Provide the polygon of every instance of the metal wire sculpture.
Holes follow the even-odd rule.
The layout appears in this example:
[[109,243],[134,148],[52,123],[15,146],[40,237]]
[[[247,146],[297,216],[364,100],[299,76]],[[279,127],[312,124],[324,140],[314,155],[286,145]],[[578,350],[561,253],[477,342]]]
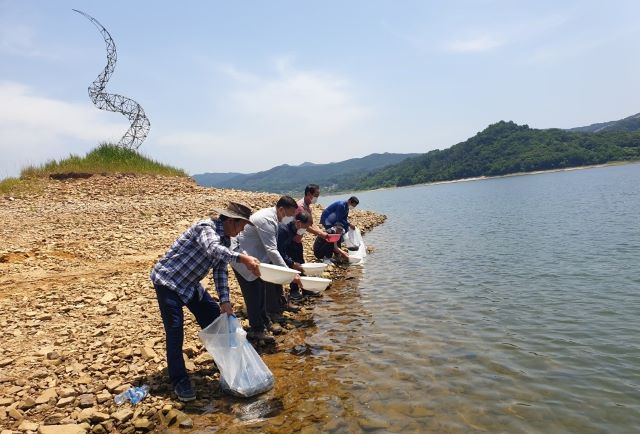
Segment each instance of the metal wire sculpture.
[[108,31],[94,18],[82,11],[74,9],[72,10],[84,16],[92,22],[98,29],[102,35],[106,45],[107,57],[107,64],[104,69],[88,88],[89,97],[96,107],[100,109],[120,113],[128,117],[131,123],[130,127],[116,145],[128,149],[138,149],[146,138],[150,129],[150,123],[142,107],[135,101],[122,95],[105,93],[105,88],[107,83],[114,71],[117,58],[116,48],[112,38]]

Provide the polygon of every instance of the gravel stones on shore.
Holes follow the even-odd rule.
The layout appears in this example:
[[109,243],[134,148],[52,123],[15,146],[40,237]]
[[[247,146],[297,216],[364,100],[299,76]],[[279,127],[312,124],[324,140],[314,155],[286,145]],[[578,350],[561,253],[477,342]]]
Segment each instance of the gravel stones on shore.
[[[255,210],[274,205],[279,195],[198,187],[191,179],[151,176],[96,176],[86,179],[47,182],[41,193],[2,202],[0,209],[0,239],[0,300],[2,337],[0,341],[0,429],[47,434],[70,433],[147,432],[162,426],[191,427],[197,419],[184,411],[182,404],[175,401],[167,382],[163,327],[149,273],[154,263],[191,223],[209,216],[213,207],[223,207],[231,200],[245,202]],[[220,395],[216,387],[218,374],[210,356],[197,339],[198,327],[190,314],[185,313],[185,355],[188,370],[196,371],[195,380],[198,395],[204,402]],[[112,398],[132,385],[150,384],[150,395],[137,405],[116,406]],[[352,219],[365,230],[381,223],[385,217],[356,209]],[[235,311],[241,314],[244,305],[238,284],[230,272],[230,284]],[[305,236],[306,252],[311,253],[312,237]],[[322,209],[315,205],[316,222]],[[215,295],[207,278],[206,287]],[[287,334],[286,325],[280,332]]]

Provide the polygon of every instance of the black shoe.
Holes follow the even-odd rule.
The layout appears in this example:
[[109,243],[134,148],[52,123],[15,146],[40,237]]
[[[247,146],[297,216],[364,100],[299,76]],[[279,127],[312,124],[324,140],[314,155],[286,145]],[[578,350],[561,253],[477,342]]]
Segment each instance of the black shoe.
[[275,343],[275,338],[270,333],[265,330],[260,331],[256,331],[250,330],[247,334],[247,339],[255,341],[262,341],[266,343],[266,344]]
[[302,291],[302,295],[308,297],[321,297],[321,293],[303,289]]
[[180,401],[186,402],[195,400],[196,396],[195,392],[192,387],[191,383],[188,377],[186,377],[177,382],[174,388],[174,391]]
[[298,301],[303,299],[305,297],[298,291],[291,291],[289,295],[290,300]]
[[[295,313],[300,311],[300,308],[289,303],[282,309],[285,311]],[[304,299],[304,297],[300,296],[302,297],[300,300]]]

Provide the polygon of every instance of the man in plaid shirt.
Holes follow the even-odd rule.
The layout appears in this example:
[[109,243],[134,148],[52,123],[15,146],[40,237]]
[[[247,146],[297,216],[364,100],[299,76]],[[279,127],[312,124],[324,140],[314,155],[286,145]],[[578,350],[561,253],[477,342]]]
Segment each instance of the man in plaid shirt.
[[[177,239],[169,250],[155,265],[150,276],[155,288],[166,335],[166,344],[168,371],[175,393],[181,401],[191,401],[196,397],[186,370],[182,351],[184,335],[184,324],[183,307],[185,306],[191,311],[199,325],[203,329],[213,322],[222,312],[233,316],[233,311],[229,296],[227,264],[232,263],[242,263],[255,274],[259,276],[259,259],[229,250],[230,238],[238,235],[250,221],[251,209],[243,204],[231,202],[226,209],[215,209],[219,217],[202,220],[194,224]],[[220,307],[204,288],[200,282],[205,276],[211,270],[218,295]]]

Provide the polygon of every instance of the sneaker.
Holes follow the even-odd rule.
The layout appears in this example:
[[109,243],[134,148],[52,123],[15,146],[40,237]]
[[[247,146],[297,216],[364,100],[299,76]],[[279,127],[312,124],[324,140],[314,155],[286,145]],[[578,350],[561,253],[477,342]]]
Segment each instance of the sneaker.
[[321,293],[303,289],[302,292],[303,295],[307,297],[321,297]]
[[195,392],[192,387],[191,383],[188,377],[186,377],[177,382],[174,388],[174,391],[180,401],[186,402],[195,400],[196,396]]
[[251,340],[258,341],[263,341],[266,343],[275,343],[275,338],[268,332],[264,330],[260,331],[256,331],[250,330],[247,334],[247,338]]

